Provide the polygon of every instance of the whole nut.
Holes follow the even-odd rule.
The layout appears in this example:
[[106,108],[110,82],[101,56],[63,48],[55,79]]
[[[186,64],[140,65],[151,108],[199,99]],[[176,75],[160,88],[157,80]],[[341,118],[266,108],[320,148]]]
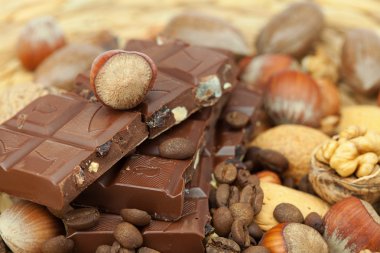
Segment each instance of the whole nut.
[[273,76],[268,83],[264,96],[264,106],[271,120],[276,124],[300,124],[315,127],[319,126],[323,114],[321,106],[322,97],[317,83],[307,74],[297,71],[284,71]]
[[232,239],[242,247],[248,247],[250,244],[250,240],[248,231],[247,227],[242,220],[236,220],[232,223],[231,230],[231,235]]
[[304,218],[300,210],[295,206],[291,204],[287,203],[282,203],[278,205],[277,205],[273,213],[274,218],[280,223],[303,223],[304,219]]
[[129,249],[133,249],[137,248],[141,246],[143,242],[143,238],[140,232],[136,227],[131,224],[127,222],[124,222],[117,225],[113,233],[116,240],[125,248]]
[[151,216],[145,211],[144,211],[137,209],[122,209],[120,212],[121,217],[122,215],[123,220],[132,224],[136,226],[144,226],[148,225],[151,221]]
[[135,52],[129,52],[121,50],[110,50],[98,55],[92,63],[90,77],[90,83],[94,93],[100,102],[114,109],[130,109],[135,107],[142,102],[146,94],[152,87],[156,79],[157,71],[157,67],[151,58],[143,53]]
[[301,57],[306,54],[320,35],[324,26],[324,20],[322,12],[316,4],[309,2],[301,2],[292,4],[283,11],[272,18],[268,23],[260,32],[257,38],[256,45],[259,54],[278,53],[291,55],[297,58]]
[[197,148],[193,141],[190,140],[185,138],[179,137],[175,138],[171,138],[164,141],[159,145],[159,148],[160,156],[165,158],[172,159],[188,159],[192,157],[195,153]]
[[223,162],[217,165],[214,171],[214,175],[216,180],[220,183],[224,183],[229,184],[233,182],[236,179],[237,175],[237,169],[235,165],[231,163]]
[[95,208],[78,208],[80,209],[75,209],[65,214],[63,218],[63,222],[64,222],[66,226],[77,230],[85,230],[95,226],[98,222],[100,217],[100,215],[99,211]]
[[252,221],[253,219],[254,213],[251,205],[247,203],[235,203],[229,207],[232,215],[235,220],[242,220],[244,224],[248,226]]
[[239,187],[243,187],[248,183],[248,179],[251,174],[250,174],[249,170],[243,169],[239,169],[241,170],[238,170],[237,174],[237,178],[236,183]]
[[233,222],[233,218],[230,210],[226,207],[221,207],[217,209],[216,209],[213,214],[213,225],[215,229],[215,232],[220,236],[227,237],[231,230],[231,226]]
[[[74,247],[74,243],[73,240],[69,239],[62,235],[59,236],[55,237],[54,237],[48,240],[42,245],[41,252],[44,253],[69,253],[73,252]],[[0,251],[1,253],[1,249]]]
[[230,186],[227,184],[222,184],[220,185],[219,185],[216,191],[216,203],[218,207],[227,206],[228,206],[228,204],[230,193]]
[[214,237],[209,240],[206,245],[206,253],[238,253],[240,252],[240,248],[238,244],[232,240],[226,238],[220,237]]
[[266,149],[261,149],[257,152],[257,156],[256,158],[259,165],[263,170],[270,170],[277,173],[282,173],[288,169],[289,163],[285,156],[284,156],[280,153],[274,150]]
[[320,215],[314,212],[310,212],[306,217],[304,221],[304,224],[309,226],[313,228],[319,232],[319,233],[323,235],[324,233],[324,226],[323,221]]
[[367,95],[374,96],[379,91],[380,85],[380,74],[378,70],[380,67],[380,38],[372,31],[361,29],[357,29],[353,30],[350,30],[346,35],[345,41],[343,45],[341,63],[342,61],[342,73],[345,80],[356,92]]
[[52,17],[49,16],[45,17],[41,17],[31,20],[22,30],[18,40],[17,47],[17,51],[18,57],[25,68],[29,70],[33,70],[45,59],[56,50],[62,47],[66,44],[63,32],[56,22]]

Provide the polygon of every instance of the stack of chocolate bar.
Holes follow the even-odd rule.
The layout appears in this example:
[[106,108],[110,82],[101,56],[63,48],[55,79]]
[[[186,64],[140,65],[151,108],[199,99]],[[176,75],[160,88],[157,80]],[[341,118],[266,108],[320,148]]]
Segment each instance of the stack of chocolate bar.
[[[128,42],[125,50],[142,52],[150,57],[157,66],[157,79],[141,104],[133,109],[121,111],[113,110],[92,99],[88,78],[84,75],[78,78],[78,94],[48,95],[36,100],[0,126],[0,190],[14,196],[46,206],[56,214],[69,208],[96,207],[101,213],[96,226],[83,230],[66,226],[66,236],[74,241],[74,252],[93,253],[101,245],[111,245],[115,240],[113,233],[116,226],[123,221],[119,212],[127,207],[147,211],[153,219],[150,224],[142,228],[143,245],[164,253],[189,252],[193,253],[204,252],[204,239],[210,231],[210,218],[208,200],[211,188],[212,171],[216,164],[229,159],[243,159],[245,145],[252,133],[257,110],[261,105],[259,95],[237,84],[237,68],[232,55],[227,52],[190,45],[177,41],[160,45],[152,41],[136,41]],[[186,143],[186,150],[173,150],[172,146],[179,147],[176,142]]]

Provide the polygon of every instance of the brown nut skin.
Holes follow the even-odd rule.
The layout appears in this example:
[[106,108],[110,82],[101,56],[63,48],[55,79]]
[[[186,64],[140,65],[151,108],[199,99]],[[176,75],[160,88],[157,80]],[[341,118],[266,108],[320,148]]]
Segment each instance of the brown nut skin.
[[378,251],[380,248],[380,227],[380,217],[369,203],[354,197],[350,197],[335,203],[325,215],[324,218],[325,231],[324,236],[332,252],[358,252],[365,249],[368,249],[372,251]]
[[282,203],[278,205],[277,205],[273,212],[273,215],[278,222],[281,223],[291,222],[296,223],[303,223],[304,219],[303,215],[299,209],[295,206],[289,203]]
[[62,29],[58,25],[52,17],[40,17],[30,21],[23,29],[19,37],[17,45],[17,54],[22,64],[25,68],[29,70],[33,70],[46,58],[56,50],[64,46],[66,43]]
[[320,124],[323,113],[321,106],[322,100],[320,91],[317,83],[307,74],[297,71],[292,71],[288,70],[280,73],[273,76],[269,82],[264,95],[264,107],[270,118],[275,124],[299,124],[317,128]]
[[311,2],[301,2],[292,4],[282,12],[274,16],[260,32],[256,41],[256,47],[259,54],[278,53],[290,55],[299,58],[305,55],[311,48],[320,35],[324,26],[324,22],[323,13],[317,5]]
[[144,226],[148,225],[151,221],[151,216],[145,211],[137,209],[122,209],[120,212],[121,217],[122,215],[123,220],[132,224],[136,226]]
[[[93,62],[90,74],[90,83],[95,95],[100,102],[115,109],[131,109],[141,103],[148,91],[152,88],[157,76],[157,67],[150,57],[140,52],[119,50],[109,50],[99,55]],[[126,84],[127,88],[124,88],[122,94],[118,85],[118,79],[114,80],[110,83],[110,80],[102,80],[103,76],[99,81],[99,75],[104,70],[105,73],[109,73],[116,72],[112,69],[117,67],[117,71],[123,71],[120,67],[118,62],[114,64],[116,66],[108,66],[110,60],[114,57],[122,54],[137,57],[144,60],[148,65],[151,72],[149,73],[150,77],[148,83],[143,83],[143,79],[137,80],[133,80],[134,82]],[[103,89],[114,89],[113,95],[119,95],[118,98],[110,98],[105,96]],[[131,98],[127,101],[123,103],[119,103],[120,97],[132,96],[133,93],[133,98]],[[137,67],[135,66],[130,66],[126,65],[125,67]],[[128,62],[128,64],[134,64],[134,62]],[[115,85],[110,88],[110,84]],[[110,70],[102,68],[111,68]],[[124,80],[127,82],[132,80]],[[139,76],[134,78],[140,78]]]
[[117,225],[113,233],[116,240],[125,248],[129,249],[133,249],[137,248],[141,246],[143,242],[143,238],[140,232],[136,227],[131,224],[127,222],[124,222]]
[[357,92],[364,95],[371,96],[375,96],[379,90],[380,86],[380,74],[378,70],[380,67],[380,39],[378,35],[372,31],[361,29],[354,29],[347,32],[343,46],[341,59],[342,65],[342,74],[346,83]]

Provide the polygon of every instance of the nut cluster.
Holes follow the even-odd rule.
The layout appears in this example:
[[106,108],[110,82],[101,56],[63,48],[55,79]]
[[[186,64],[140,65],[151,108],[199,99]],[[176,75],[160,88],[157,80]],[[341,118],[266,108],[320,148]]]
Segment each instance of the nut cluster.
[[378,162],[379,162],[380,150],[379,146],[380,142],[380,136],[378,133],[361,128],[357,126],[350,126],[339,134],[319,147],[316,153],[317,160],[328,165],[338,173],[341,177],[348,177],[354,174],[358,177],[362,177],[372,175],[379,171]]

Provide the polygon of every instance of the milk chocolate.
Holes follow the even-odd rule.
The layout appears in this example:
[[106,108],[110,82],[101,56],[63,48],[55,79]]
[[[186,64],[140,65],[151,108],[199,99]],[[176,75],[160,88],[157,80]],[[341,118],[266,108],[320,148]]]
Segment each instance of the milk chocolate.
[[[200,151],[204,145],[204,135],[207,122],[198,120],[188,119],[188,120],[156,138],[146,142],[137,149],[137,153],[126,160],[121,169],[113,173],[112,172],[105,175],[87,189],[74,201],[76,205],[87,206],[95,206],[105,212],[119,214],[120,210],[124,208],[136,208],[146,211],[156,219],[167,220],[175,220],[181,217],[184,205],[185,184],[190,181],[193,174],[198,166]],[[181,160],[168,159],[160,157],[159,145],[166,140],[179,137],[185,138],[194,142],[197,147],[198,151],[191,159]]]
[[34,101],[9,120],[0,125],[0,191],[56,209],[60,209],[70,202],[83,190],[107,171],[119,160],[130,152],[148,136],[146,127],[139,112],[124,112],[111,110],[99,103],[90,103],[78,96],[64,95],[60,96],[54,95],[47,95]]

